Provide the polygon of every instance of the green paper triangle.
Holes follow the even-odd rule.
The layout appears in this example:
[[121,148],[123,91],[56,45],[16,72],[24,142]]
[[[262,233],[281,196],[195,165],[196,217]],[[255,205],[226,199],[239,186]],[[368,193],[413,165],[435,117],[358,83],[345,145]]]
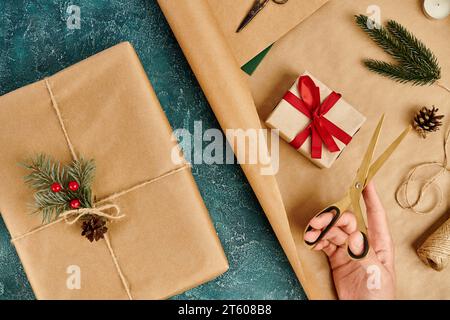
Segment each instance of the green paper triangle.
[[252,75],[253,73],[259,65],[270,50],[273,44],[272,44],[261,52],[256,56],[253,58],[243,66],[240,68],[249,75]]

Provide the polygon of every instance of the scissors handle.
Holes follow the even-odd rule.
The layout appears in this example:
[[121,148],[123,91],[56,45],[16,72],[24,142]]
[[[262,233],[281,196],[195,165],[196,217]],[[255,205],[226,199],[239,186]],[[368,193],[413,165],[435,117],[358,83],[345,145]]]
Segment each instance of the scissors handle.
[[[321,232],[317,239],[311,242],[304,240],[305,244],[311,248],[315,247],[326,235],[336,223],[339,219],[341,216],[341,211],[338,207],[334,206],[331,206],[326,209],[322,211],[314,217],[316,218],[326,213],[332,213],[335,215],[334,216],[330,222]],[[313,228],[310,224],[305,230],[305,234],[313,230]]]
[[[334,215],[332,219],[328,225],[323,229],[317,238],[313,241],[306,241],[305,238],[306,233],[312,231],[314,228],[310,225],[305,229],[304,236],[304,241],[307,246],[312,249],[322,240],[331,229],[337,223],[341,217],[343,212],[340,208],[346,208],[342,210],[346,210],[348,208],[348,204],[350,200],[347,197],[338,203],[327,208],[316,215],[315,218],[316,218],[326,213],[331,213]],[[354,254],[348,245],[347,249],[348,255],[355,260],[359,260],[363,259],[368,255],[370,248],[367,235],[363,230],[359,230],[363,237],[363,246],[364,244],[363,252],[359,255]]]
[[[267,5],[270,0],[255,0],[253,6],[237,28],[236,33],[238,33],[248,25],[263,8]],[[285,4],[290,0],[272,0],[275,4],[281,5]]]
[[366,236],[365,232],[360,231],[363,237],[363,246],[364,244],[363,252],[359,255],[354,254],[350,249],[350,246],[347,247],[347,251],[349,256],[354,260],[361,260],[365,258],[368,255],[370,247],[369,244],[367,234]]

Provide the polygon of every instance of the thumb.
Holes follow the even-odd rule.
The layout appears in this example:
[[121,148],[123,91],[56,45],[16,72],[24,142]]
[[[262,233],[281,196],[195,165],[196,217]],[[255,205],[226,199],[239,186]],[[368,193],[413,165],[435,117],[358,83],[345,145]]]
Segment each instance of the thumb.
[[[386,246],[390,245],[391,239],[390,233],[388,225],[387,216],[379,198],[373,182],[370,182],[365,189],[363,193],[363,197],[365,202],[367,215],[368,233],[371,242],[375,242],[374,245],[377,246]],[[386,248],[379,248],[382,249],[388,249]]]
[[363,193],[363,197],[366,205],[368,228],[368,235],[370,244],[377,255],[378,259],[391,270],[394,271],[394,251],[392,239],[390,234],[386,212],[382,205],[375,188],[375,186],[372,182],[368,184]]

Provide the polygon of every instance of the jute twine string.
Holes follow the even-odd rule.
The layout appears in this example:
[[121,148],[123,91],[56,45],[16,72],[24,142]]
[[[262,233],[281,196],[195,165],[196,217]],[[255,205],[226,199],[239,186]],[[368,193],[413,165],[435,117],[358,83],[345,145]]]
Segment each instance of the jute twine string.
[[[92,208],[82,208],[73,210],[69,210],[64,212],[60,215],[65,221],[68,225],[72,225],[76,223],[83,217],[89,215],[96,215],[105,218],[109,220],[118,220],[126,216],[120,213],[120,207],[114,204],[106,204],[100,207],[95,206]],[[115,214],[109,214],[104,211],[114,209]]]
[[450,93],[450,88],[444,84],[440,81],[436,81],[436,83],[437,85],[445,90]]
[[[446,134],[444,141],[444,160],[441,162],[428,162],[417,165],[410,170],[405,180],[401,183],[396,192],[396,200],[399,206],[404,209],[408,209],[419,215],[430,214],[433,210],[442,205],[444,197],[443,191],[437,182],[445,173],[450,172],[448,164],[449,158],[448,149],[450,141],[450,128]],[[444,269],[448,264],[450,256],[450,219],[433,234],[429,237],[417,251],[419,256],[422,261],[434,269],[439,271]],[[429,170],[437,167],[437,172],[429,178],[422,181],[418,195],[413,202],[410,198],[409,188],[412,183],[418,180],[417,176],[419,172]],[[419,209],[421,203],[432,187],[438,192],[438,198],[436,202],[427,209]]]
[[[396,202],[404,209],[409,209],[416,213],[421,215],[430,213],[435,209],[441,205],[444,197],[442,190],[437,183],[437,180],[443,176],[446,172],[450,172],[450,168],[448,166],[448,147],[450,140],[450,130],[448,130],[444,142],[444,160],[441,162],[437,161],[422,163],[412,168],[407,175],[406,179],[401,184],[397,190],[396,195]],[[433,168],[438,168],[439,170],[429,178],[424,181],[423,182],[418,195],[415,201],[411,201],[409,197],[409,188],[413,182],[417,181],[416,177],[419,172],[425,169],[430,169]],[[427,210],[422,210],[418,209],[424,197],[430,189],[432,186],[438,191],[439,195],[437,203]]]
[[[167,177],[177,173],[190,167],[189,164],[185,164],[178,168],[174,169],[159,176],[145,181],[132,186],[131,187],[115,193],[95,202],[93,208],[82,208],[75,210],[69,210],[62,213],[57,220],[40,226],[12,239],[13,243],[37,233],[61,222],[64,222],[69,225],[73,225],[77,222],[84,216],[91,214],[107,218],[109,220],[119,220],[126,216],[121,213],[120,206],[108,202],[121,197]],[[48,79],[46,77],[45,83],[51,99],[53,109],[54,109],[69,149],[72,156],[73,160],[77,160],[78,158],[64,123],[59,107],[52,90]],[[104,236],[105,242],[119,277],[129,299],[133,299],[131,292],[130,287],[120,266],[118,260],[112,247],[108,232]],[[107,213],[111,211],[113,213]]]
[[[29,231],[19,236],[12,238],[11,242],[16,242],[22,239],[39,232],[52,226],[63,221],[69,225],[73,225],[80,219],[84,216],[90,214],[95,214],[106,218],[112,220],[117,220],[126,216],[120,214],[120,208],[116,205],[112,204],[108,204],[100,207],[88,208],[84,208],[73,210],[66,211],[60,214],[59,218],[49,223],[44,224]],[[104,212],[112,208],[115,210],[115,213],[111,214]]]

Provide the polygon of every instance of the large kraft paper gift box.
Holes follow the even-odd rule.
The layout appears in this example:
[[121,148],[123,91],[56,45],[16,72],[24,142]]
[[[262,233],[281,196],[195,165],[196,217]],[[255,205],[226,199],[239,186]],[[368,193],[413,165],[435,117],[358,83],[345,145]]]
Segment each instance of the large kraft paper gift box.
[[[162,299],[184,291],[214,278],[227,270],[228,264],[220,243],[187,164],[173,163],[171,156],[177,145],[168,122],[135,52],[129,43],[122,43],[64,70],[45,80],[27,86],[0,97],[0,117],[2,124],[0,128],[0,209],[37,299]],[[72,159],[54,104],[58,107],[68,135],[77,153],[87,159],[95,159],[97,170],[92,188],[96,198],[102,198],[151,179],[152,183],[128,193],[112,201],[126,217],[108,224],[109,251],[106,241],[90,242],[80,235],[80,228],[61,221],[41,229],[42,217],[38,214],[31,215],[29,206],[33,201],[33,190],[23,182],[27,171],[18,164],[39,153],[44,153],[63,163],[69,163]],[[73,266],[79,267],[80,283],[79,289],[66,286]]]

